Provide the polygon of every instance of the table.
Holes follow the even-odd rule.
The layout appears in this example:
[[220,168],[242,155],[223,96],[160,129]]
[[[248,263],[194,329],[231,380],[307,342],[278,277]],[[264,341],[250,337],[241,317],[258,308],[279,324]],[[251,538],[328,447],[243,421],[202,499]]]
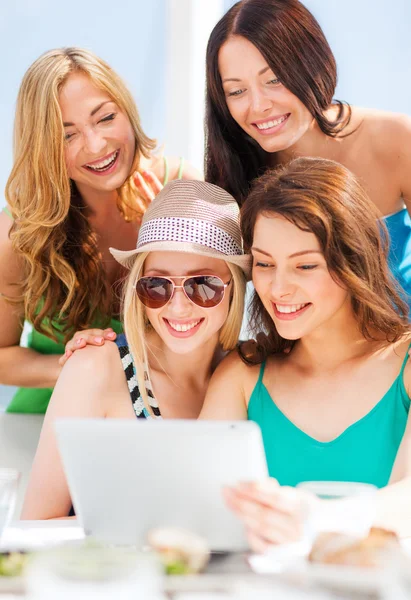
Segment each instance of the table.
[[[285,581],[289,582],[292,578],[279,575],[257,575],[251,571],[244,554],[213,555],[205,574],[199,576],[167,577],[165,590],[168,597],[174,600],[244,600],[245,596],[240,593],[241,589],[250,591],[265,586],[265,597],[268,598],[267,589],[271,590],[269,597],[294,598],[302,598],[330,599],[335,597],[313,582],[310,578],[292,580],[297,587],[288,595],[287,591],[277,593],[277,586],[285,585]],[[15,521],[4,531],[0,549],[37,549],[47,547],[64,542],[80,543],[85,538],[83,530],[75,519],[69,520],[35,521]],[[24,600],[23,582],[16,582],[17,587],[7,586],[7,578],[0,578],[0,600]],[[339,594],[338,598],[378,598],[378,595]],[[403,541],[404,550],[411,555],[411,538]],[[305,596],[308,589],[314,594]],[[260,595],[253,592],[252,597]],[[264,598],[263,592],[260,598]]]
[[[181,595],[181,600],[188,600],[193,593],[200,600],[199,594],[209,594],[212,589],[212,600],[220,600],[221,594],[225,600],[230,597],[230,591],[242,580],[254,579],[259,576],[253,574],[246,560],[245,554],[220,554],[212,557],[205,576],[172,577],[167,579],[167,594],[178,600]],[[84,531],[75,519],[66,520],[31,521],[15,521],[4,531],[0,545],[0,550],[36,550],[59,544],[63,542],[80,542],[85,539]],[[23,582],[9,580],[9,586],[7,578],[2,578],[0,582],[0,600],[23,599],[22,588]]]

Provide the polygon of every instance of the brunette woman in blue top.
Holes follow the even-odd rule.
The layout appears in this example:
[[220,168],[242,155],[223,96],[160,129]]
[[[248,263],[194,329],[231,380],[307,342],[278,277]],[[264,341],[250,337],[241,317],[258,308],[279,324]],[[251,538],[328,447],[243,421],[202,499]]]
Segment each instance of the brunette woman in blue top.
[[[385,221],[391,240],[389,260],[396,278],[404,289],[407,302],[411,302],[411,223],[406,207],[411,207],[411,120],[408,116],[351,106],[333,99],[337,81],[336,63],[324,34],[312,14],[297,0],[244,0],[235,4],[222,18],[211,33],[207,49],[206,180],[225,188],[242,204],[253,180],[268,168],[284,164],[298,156],[316,156],[340,162],[357,175]],[[381,85],[385,85],[384,73],[381,73]]]

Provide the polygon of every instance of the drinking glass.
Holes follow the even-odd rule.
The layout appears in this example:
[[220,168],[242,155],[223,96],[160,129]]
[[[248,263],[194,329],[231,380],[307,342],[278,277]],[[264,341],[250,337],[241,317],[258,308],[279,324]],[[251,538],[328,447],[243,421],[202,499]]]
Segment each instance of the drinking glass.
[[163,598],[162,591],[163,583],[161,566],[154,555],[137,551],[133,549],[110,546],[103,546],[87,541],[84,545],[72,544],[39,553],[32,558],[27,569],[27,587],[30,600],[83,600],[132,600],[147,598],[158,600]]
[[0,540],[3,531],[12,517],[14,511],[20,474],[17,470],[9,468],[0,468]]
[[375,519],[376,509],[376,495],[377,489],[374,485],[363,483],[331,481],[309,481],[298,484],[298,488],[315,496],[320,499],[320,503],[316,502],[311,504],[308,513],[307,524],[308,533],[312,539],[317,533],[325,531],[339,532],[358,537],[365,537]]

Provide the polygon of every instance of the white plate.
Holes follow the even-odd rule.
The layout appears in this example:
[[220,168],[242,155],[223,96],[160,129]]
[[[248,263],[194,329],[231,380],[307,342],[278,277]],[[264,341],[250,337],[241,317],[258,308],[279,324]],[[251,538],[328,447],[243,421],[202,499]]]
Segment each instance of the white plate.
[[305,583],[309,585],[318,585],[335,588],[341,590],[348,590],[371,593],[380,592],[393,582],[393,573],[387,569],[381,568],[368,568],[312,563],[307,560],[308,550],[307,546],[301,543],[280,546],[272,549],[263,555],[251,555],[248,560],[253,572],[260,574],[276,574],[291,582]]

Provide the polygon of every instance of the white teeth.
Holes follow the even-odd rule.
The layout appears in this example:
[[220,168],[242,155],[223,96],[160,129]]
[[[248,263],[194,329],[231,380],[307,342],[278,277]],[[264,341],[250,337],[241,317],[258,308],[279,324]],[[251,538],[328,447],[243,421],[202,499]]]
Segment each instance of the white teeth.
[[287,115],[284,116],[276,120],[269,121],[259,124],[257,124],[257,128],[262,130],[274,127],[286,120],[287,116]]
[[106,168],[113,163],[117,157],[118,151],[115,151],[107,158],[99,163],[94,163],[93,165],[87,164],[85,166],[93,170],[97,171],[102,170]]
[[283,313],[292,313],[296,312],[306,306],[307,304],[286,305],[282,305],[276,304],[276,308],[278,312]]
[[182,324],[178,323],[174,323],[168,320],[169,325],[175,330],[179,332],[185,332],[197,326],[200,321],[200,320],[190,323]]

